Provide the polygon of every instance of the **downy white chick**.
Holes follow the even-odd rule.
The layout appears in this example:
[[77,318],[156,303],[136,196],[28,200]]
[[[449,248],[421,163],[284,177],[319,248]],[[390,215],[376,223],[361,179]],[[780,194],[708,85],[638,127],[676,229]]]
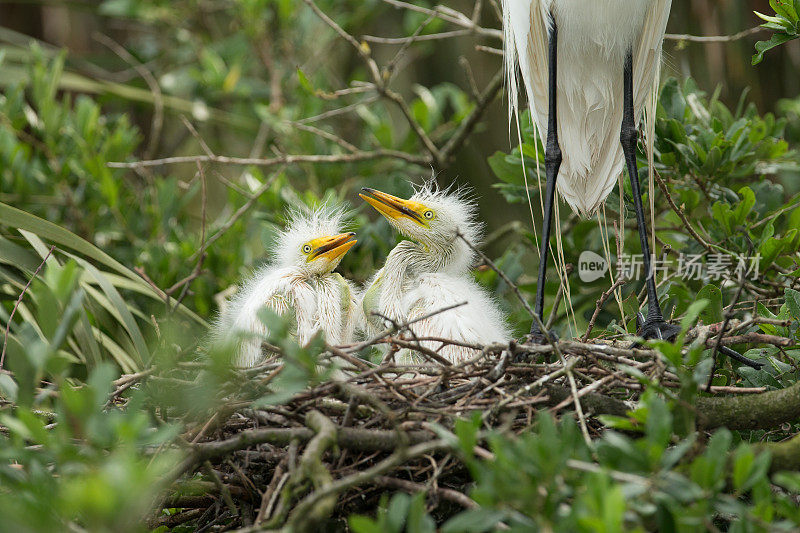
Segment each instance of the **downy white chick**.
[[328,345],[340,345],[353,342],[355,329],[363,324],[363,313],[357,299],[355,286],[334,271],[346,252],[356,244],[353,232],[341,233],[344,211],[324,207],[311,212],[293,214],[285,229],[279,234],[272,252],[273,262],[260,268],[248,279],[242,283],[238,291],[229,301],[215,326],[216,337],[238,333],[242,338],[238,343],[234,363],[242,367],[256,367],[265,357],[261,345],[268,332],[257,313],[266,306],[279,314],[291,316],[291,332],[302,346],[319,332],[323,332]]
[[[401,242],[390,252],[383,267],[370,282],[364,295],[363,307],[372,329],[383,328],[382,320],[374,316],[373,311],[400,323],[408,322],[448,306],[467,301],[466,305],[437,314],[414,323],[409,328],[418,337],[436,337],[478,344],[509,341],[510,335],[502,311],[492,297],[471,278],[470,270],[475,258],[475,252],[458,236],[458,231],[473,244],[479,243],[483,227],[476,220],[477,205],[465,193],[441,191],[425,184],[408,201],[367,187],[360,196],[384,216],[395,229],[408,239]],[[476,350],[456,345],[444,345],[436,341],[422,341],[420,345],[435,351],[455,364],[476,355]],[[400,362],[422,361],[418,353],[404,350],[399,353]]]

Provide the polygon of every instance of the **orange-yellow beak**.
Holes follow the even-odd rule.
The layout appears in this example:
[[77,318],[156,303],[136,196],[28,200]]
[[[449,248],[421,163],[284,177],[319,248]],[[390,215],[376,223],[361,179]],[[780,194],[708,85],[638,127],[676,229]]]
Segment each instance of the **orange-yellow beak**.
[[334,261],[342,256],[358,242],[352,238],[356,235],[353,231],[337,235],[318,238],[313,240],[309,243],[312,247],[312,251],[308,256],[307,262],[323,257],[330,261]]
[[362,199],[366,201],[385,217],[392,220],[404,217],[409,219],[423,227],[430,226],[422,214],[427,210],[426,206],[420,203],[407,200],[370,188],[362,188],[363,194],[358,194]]

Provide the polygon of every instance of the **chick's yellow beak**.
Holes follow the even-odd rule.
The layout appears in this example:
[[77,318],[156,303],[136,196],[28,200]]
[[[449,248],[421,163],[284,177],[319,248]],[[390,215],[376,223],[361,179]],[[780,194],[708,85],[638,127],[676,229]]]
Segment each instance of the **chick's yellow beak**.
[[307,262],[323,257],[330,261],[334,261],[342,256],[358,242],[352,238],[356,235],[353,231],[332,236],[321,237],[313,240],[308,243],[312,246],[312,250],[308,257]]
[[404,217],[409,219],[423,227],[428,227],[429,225],[423,214],[428,208],[421,203],[403,199],[371,188],[362,188],[363,193],[358,195],[366,201],[385,217],[388,219],[393,220]]

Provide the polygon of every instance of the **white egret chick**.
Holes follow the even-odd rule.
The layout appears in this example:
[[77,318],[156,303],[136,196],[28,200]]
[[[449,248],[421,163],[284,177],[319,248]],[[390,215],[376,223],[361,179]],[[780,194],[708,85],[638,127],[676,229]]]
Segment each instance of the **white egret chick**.
[[[475,258],[475,252],[458,236],[459,232],[474,245],[481,239],[482,227],[475,219],[478,206],[463,193],[446,193],[426,184],[408,200],[365,187],[360,196],[382,214],[396,230],[409,240],[402,241],[390,252],[382,269],[376,274],[364,295],[363,307],[371,327],[380,328],[382,320],[373,318],[375,312],[397,322],[404,323],[427,315],[445,307],[463,302],[468,304],[419,320],[409,327],[417,338],[435,337],[477,344],[509,341],[510,333],[498,304],[470,277],[470,270]],[[421,345],[436,352],[453,363],[464,361],[477,353],[474,349],[423,339]],[[421,360],[406,349],[399,353],[400,363]]]
[[239,341],[234,361],[237,366],[252,367],[263,361],[262,341],[269,332],[257,313],[266,306],[279,314],[291,317],[292,331],[300,345],[306,344],[318,332],[323,331],[327,344],[342,345],[353,341],[355,329],[363,323],[363,314],[357,300],[355,288],[350,282],[334,271],[345,254],[356,244],[355,233],[341,231],[343,211],[324,207],[309,213],[294,213],[285,229],[279,233],[273,251],[273,262],[257,270],[252,277],[242,283],[238,291],[229,301],[215,327],[218,337],[230,334],[249,334]]

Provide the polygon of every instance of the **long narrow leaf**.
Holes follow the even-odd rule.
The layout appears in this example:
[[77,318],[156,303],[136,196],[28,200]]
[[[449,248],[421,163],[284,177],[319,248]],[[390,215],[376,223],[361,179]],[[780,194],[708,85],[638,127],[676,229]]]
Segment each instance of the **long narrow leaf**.
[[[60,246],[73,250],[86,258],[91,259],[112,269],[134,283],[137,291],[160,300],[161,298],[151,287],[134,272],[117,261],[94,245],[71,232],[57,225],[26,212],[0,202],[0,224],[26,231],[36,234],[39,238],[48,240]],[[200,324],[205,325],[205,321],[187,308],[181,305],[179,310]]]
[[[114,316],[127,332],[131,339],[138,356],[137,365],[141,366],[148,353],[146,343],[136,321],[127,305],[112,283],[93,265],[81,257],[70,255],[76,260],[81,267],[85,269],[101,288],[108,300],[105,306]],[[35,234],[25,230],[18,230],[28,240],[31,245],[41,256],[54,264],[58,265],[58,259],[49,253],[49,250],[42,240]],[[61,332],[64,338],[68,332]],[[61,344],[61,338],[58,343]]]
[[106,295],[114,305],[119,318],[121,322],[133,341],[137,354],[136,361],[139,367],[141,368],[149,353],[143,336],[133,316],[119,293],[110,281],[104,277],[102,273],[88,261],[78,258],[78,264],[89,272],[96,280]]
[[1,236],[0,237],[0,263],[4,263],[33,272],[41,260],[37,260],[35,254],[30,253],[30,251]]
[[58,245],[66,247],[109,267],[131,279],[146,285],[136,274],[118,262],[110,256],[92,244],[69,231],[57,225],[26,212],[0,202],[0,224],[34,233],[41,238],[51,241]]

